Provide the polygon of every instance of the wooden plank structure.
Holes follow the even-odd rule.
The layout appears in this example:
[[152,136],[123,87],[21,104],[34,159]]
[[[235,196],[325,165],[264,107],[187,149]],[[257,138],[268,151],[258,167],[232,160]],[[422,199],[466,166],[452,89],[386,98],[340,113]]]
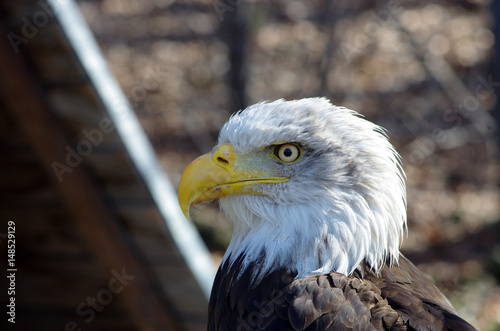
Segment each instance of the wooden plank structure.
[[[0,248],[6,253],[7,222],[14,221],[16,229],[16,330],[204,330],[206,326],[206,306],[215,269],[209,254],[193,226],[185,220],[177,205],[175,193],[160,167],[152,149],[126,99],[108,70],[92,36],[72,0],[22,0],[0,3],[0,203]],[[3,293],[8,286],[3,275],[0,284]],[[1,296],[2,304],[5,308],[9,298]],[[0,263],[4,266],[5,256]]]

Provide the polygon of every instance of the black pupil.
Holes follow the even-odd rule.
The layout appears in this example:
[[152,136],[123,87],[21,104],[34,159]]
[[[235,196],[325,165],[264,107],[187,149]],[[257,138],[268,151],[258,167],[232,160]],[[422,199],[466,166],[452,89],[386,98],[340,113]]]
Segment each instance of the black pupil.
[[290,148],[286,148],[283,153],[286,157],[290,157],[292,154],[293,153],[291,149]]

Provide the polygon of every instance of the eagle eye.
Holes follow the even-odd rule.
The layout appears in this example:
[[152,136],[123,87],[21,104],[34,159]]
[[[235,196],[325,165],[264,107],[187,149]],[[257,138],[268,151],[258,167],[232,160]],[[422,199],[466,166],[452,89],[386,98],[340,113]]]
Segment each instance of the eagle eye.
[[284,144],[278,145],[274,147],[274,156],[275,156],[281,161],[285,163],[291,163],[296,161],[300,158],[302,153],[301,149],[298,145],[290,143],[286,143]]

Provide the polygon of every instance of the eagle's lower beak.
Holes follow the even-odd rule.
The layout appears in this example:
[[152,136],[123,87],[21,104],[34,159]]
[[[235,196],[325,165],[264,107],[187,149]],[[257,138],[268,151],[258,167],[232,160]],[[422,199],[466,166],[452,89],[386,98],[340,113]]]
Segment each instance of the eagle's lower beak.
[[179,184],[178,195],[179,202],[182,210],[187,219],[189,219],[189,208],[192,204],[196,204],[203,201],[207,201],[233,194],[244,194],[265,195],[262,190],[262,186],[255,184],[270,183],[280,183],[290,180],[286,177],[272,176],[272,171],[265,166],[266,162],[259,162],[258,158],[250,161],[248,157],[240,157],[233,150],[232,146],[228,144],[221,144],[214,152],[200,156],[191,163],[185,170],[182,176]]

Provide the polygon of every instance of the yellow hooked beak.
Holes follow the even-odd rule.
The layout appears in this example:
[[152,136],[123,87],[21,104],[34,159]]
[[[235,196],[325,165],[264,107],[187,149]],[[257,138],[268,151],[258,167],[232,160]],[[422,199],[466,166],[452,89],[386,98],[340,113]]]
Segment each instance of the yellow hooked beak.
[[238,156],[233,150],[232,146],[228,144],[222,144],[216,150],[211,153],[203,155],[194,160],[185,170],[182,176],[179,184],[178,195],[179,202],[182,210],[187,219],[189,219],[189,207],[200,202],[207,201],[233,194],[244,194],[265,195],[262,190],[262,186],[256,184],[269,183],[279,183],[288,181],[290,179],[286,177],[272,176],[272,167],[266,162],[259,157],[253,158]]

